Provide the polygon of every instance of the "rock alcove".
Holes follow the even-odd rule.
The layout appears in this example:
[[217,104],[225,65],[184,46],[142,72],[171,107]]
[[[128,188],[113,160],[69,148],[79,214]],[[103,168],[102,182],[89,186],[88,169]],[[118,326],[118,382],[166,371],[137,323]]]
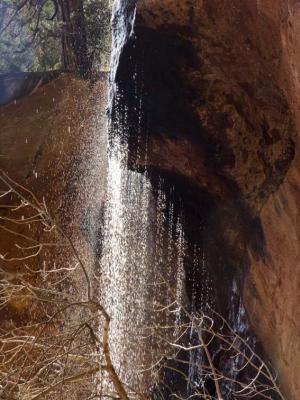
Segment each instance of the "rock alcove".
[[[128,143],[130,168],[141,171],[147,169],[155,186],[158,175],[164,178],[167,193],[170,186],[174,187],[185,215],[184,229],[191,247],[199,246],[206,254],[214,288],[214,298],[219,311],[228,317],[236,305],[232,304],[230,288],[234,279],[238,280],[240,293],[252,324],[251,332],[262,342],[262,346],[282,374],[281,380],[286,392],[294,398],[299,389],[287,371],[295,365],[295,356],[285,357],[279,343],[269,339],[273,323],[271,315],[260,318],[260,311],[268,309],[269,299],[262,297],[268,295],[268,285],[261,270],[252,272],[256,265],[268,268],[276,254],[271,254],[265,232],[265,220],[262,214],[279,191],[293,165],[297,148],[297,121],[292,97],[293,78],[287,77],[286,69],[291,61],[285,57],[291,45],[284,42],[289,14],[294,4],[284,7],[279,0],[273,10],[269,2],[209,1],[142,1],[137,1],[135,19],[130,12],[133,4],[125,1],[120,6],[127,11],[128,34],[122,45],[115,71],[115,80],[117,91],[112,108],[112,120],[126,110],[127,129],[124,138]],[[190,294],[193,280],[201,281],[200,272],[189,269],[188,254],[185,261],[187,277],[187,290]],[[121,14],[116,13],[115,26]],[[276,327],[279,332],[283,328],[280,323]],[[279,357],[285,360],[285,367]],[[199,285],[199,293],[204,289]]]

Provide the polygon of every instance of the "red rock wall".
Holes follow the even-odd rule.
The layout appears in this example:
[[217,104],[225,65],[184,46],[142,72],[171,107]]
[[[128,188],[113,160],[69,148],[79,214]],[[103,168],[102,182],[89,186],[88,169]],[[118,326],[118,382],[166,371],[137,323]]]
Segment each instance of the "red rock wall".
[[300,5],[298,1],[283,2],[267,1],[260,1],[260,10],[275,20],[280,28],[282,46],[280,78],[294,114],[297,134],[296,139],[296,156],[283,183],[277,192],[269,198],[260,215],[265,238],[265,248],[266,256],[265,261],[255,259],[250,252],[251,268],[244,289],[244,295],[249,315],[259,337],[278,370],[280,379],[288,398],[295,400],[300,397],[300,256],[300,114],[299,100],[300,88]]
[[[40,201],[44,200],[51,215],[55,217],[62,228],[72,239],[79,252],[86,258],[89,265],[93,265],[94,255],[83,230],[84,219],[88,212],[97,214],[105,198],[106,184],[106,121],[105,112],[107,87],[105,82],[99,82],[92,88],[88,82],[79,80],[69,75],[62,75],[57,79],[39,88],[35,93],[0,108],[0,140],[1,144],[0,167],[14,181],[31,190]],[[29,303],[20,304],[16,301],[0,311],[1,328],[11,319],[31,318],[32,310]],[[0,228],[0,253],[12,257],[17,257],[16,237]],[[68,256],[67,250],[56,249],[43,258],[48,262],[64,265]],[[6,262],[0,259],[0,267],[4,270],[24,269],[24,262]],[[35,268],[39,267],[42,258],[36,257],[25,262]],[[27,227],[14,225],[11,229],[19,233],[28,234]],[[5,209],[1,208],[1,217],[5,215]],[[6,198],[1,200],[1,205],[5,204]],[[1,190],[5,188],[1,183]]]
[[[138,5],[138,24],[157,30],[180,35],[189,41],[201,60],[198,66],[182,65],[182,75],[190,87],[202,94],[205,100],[202,104],[189,102],[210,135],[228,149],[229,153],[220,154],[221,163],[217,172],[218,178],[226,185],[226,179],[233,180],[237,185],[233,196],[240,196],[260,219],[264,238],[264,256],[260,258],[249,249],[250,268],[245,282],[244,293],[245,304],[255,332],[279,373],[279,379],[288,399],[295,400],[300,398],[300,184],[300,2],[296,0],[216,0],[186,1],[168,0],[139,0]],[[214,182],[214,176],[209,175],[212,171],[206,170],[201,174],[205,150],[194,150],[183,156],[175,145],[185,152],[189,147],[172,138],[161,140],[158,134],[153,145],[153,156],[150,143],[149,149],[153,164],[193,179],[202,187],[208,187],[210,192],[218,192],[218,184],[209,186],[206,182]],[[271,170],[284,154],[284,148],[276,145],[275,133],[279,131],[282,137],[290,128],[285,122],[288,112],[283,103],[283,98],[287,101],[293,120],[293,137],[296,152],[294,160],[283,173],[284,180],[276,180],[276,170]],[[240,111],[235,102],[226,104],[224,94],[231,94],[239,101]],[[267,135],[261,139],[259,122],[267,121]],[[175,161],[174,153],[180,154],[180,160],[189,159],[185,165]],[[228,120],[232,122],[227,130],[222,124]],[[222,112],[224,118],[217,121],[216,115]],[[277,97],[279,91],[284,93],[284,97]],[[174,157],[164,157],[161,151]],[[275,179],[267,183],[268,175]],[[249,129],[248,122],[254,126],[254,130]]]

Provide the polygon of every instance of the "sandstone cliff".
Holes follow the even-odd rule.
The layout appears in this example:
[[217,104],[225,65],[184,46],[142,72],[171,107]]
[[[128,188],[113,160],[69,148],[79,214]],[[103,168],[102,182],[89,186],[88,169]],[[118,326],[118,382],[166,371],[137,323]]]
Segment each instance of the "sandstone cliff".
[[[124,109],[128,110],[129,129],[126,133],[131,156],[129,162],[132,168],[158,171],[177,187],[191,212],[186,228],[190,241],[197,241],[202,234],[201,243],[206,249],[219,291],[219,301],[226,303],[224,286],[228,275],[238,274],[246,308],[255,333],[279,372],[281,383],[288,398],[299,399],[300,325],[298,306],[300,274],[298,270],[299,254],[298,202],[299,196],[299,151],[300,119],[299,107],[300,33],[300,9],[298,1],[212,0],[139,0],[132,32],[122,48],[115,74]],[[142,95],[143,121],[137,120],[136,110]],[[207,227],[197,231],[197,218]],[[132,2],[123,1],[124,7],[130,9]],[[141,145],[140,135],[146,146]]]
[[[91,221],[98,221],[105,195],[106,185],[106,123],[105,110],[107,86],[104,80],[92,85],[69,75],[61,75],[58,79],[38,88],[34,93],[0,108],[0,138],[1,144],[0,167],[11,179],[32,191],[40,201],[44,200],[50,213],[58,222],[92,266],[99,245],[98,234],[89,227],[100,225]],[[42,259],[53,264],[65,265],[70,256],[68,251],[60,248],[23,262],[6,262],[1,258],[0,265],[2,271],[16,271],[20,269],[24,272],[25,264],[33,269],[40,268]],[[13,320],[18,321],[23,319],[27,323],[34,315],[30,304],[26,302],[19,303],[18,297],[0,312],[4,314],[0,324],[3,328]],[[15,247],[17,237],[1,229],[0,235],[1,253],[9,257],[21,257],[25,254]],[[14,225],[13,229],[18,233],[28,234],[27,226]],[[68,283],[80,288],[80,276]],[[5,217],[5,209],[1,208],[1,217]],[[2,221],[5,226],[10,228],[8,221]],[[1,201],[1,206],[7,201],[7,197]],[[35,279],[34,274],[28,278]],[[3,183],[0,190],[4,190]]]

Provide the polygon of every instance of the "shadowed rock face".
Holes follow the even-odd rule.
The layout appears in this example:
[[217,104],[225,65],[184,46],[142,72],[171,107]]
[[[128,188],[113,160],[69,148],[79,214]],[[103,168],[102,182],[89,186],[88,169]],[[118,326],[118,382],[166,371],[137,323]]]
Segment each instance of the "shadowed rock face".
[[130,163],[132,167],[153,169],[177,184],[177,189],[181,191],[183,180],[185,187],[181,196],[185,198],[189,208],[199,211],[203,190],[215,206],[204,209],[205,219],[209,220],[210,234],[218,239],[215,243],[221,249],[223,263],[236,266],[241,263],[247,241],[255,242],[255,251],[261,255],[263,250],[261,242],[255,239],[262,236],[259,222],[256,218],[269,195],[278,189],[294,157],[294,140],[295,132],[292,114],[276,73],[281,52],[279,33],[272,20],[261,14],[251,2],[242,5],[224,1],[221,8],[219,2],[206,2],[196,7],[193,2],[166,1],[158,3],[154,1],[147,2],[139,1],[137,5],[137,12],[134,32],[125,43],[116,72],[116,80],[119,92],[116,109],[119,114],[120,102],[125,111],[128,128],[126,135],[130,150]]
[[[128,37],[120,56],[116,77],[119,94],[117,107],[126,110],[126,121],[129,127],[125,135],[129,145],[130,154],[129,163],[134,169],[142,169],[146,166],[152,173],[154,183],[157,175],[163,175],[168,183],[174,185],[185,206],[186,223],[185,230],[190,243],[200,243],[207,253],[212,273],[216,278],[216,298],[225,310],[230,307],[230,299],[225,297],[232,275],[238,274],[242,285],[244,276],[238,266],[247,266],[244,302],[254,329],[280,373],[282,383],[287,394],[293,399],[299,396],[296,374],[289,374],[299,363],[300,341],[297,335],[296,294],[285,294],[294,276],[293,270],[299,251],[299,229],[294,226],[293,244],[282,248],[276,231],[278,224],[282,238],[289,235],[289,223],[296,224],[299,175],[295,153],[297,149],[297,79],[300,63],[300,49],[296,42],[300,22],[298,2],[237,0],[138,0],[134,34]],[[273,300],[280,315],[274,317]],[[288,310],[289,321],[280,322]],[[286,337],[291,337],[293,344],[288,348]],[[292,263],[287,268],[284,259]]]
[[[293,136],[295,132],[287,101],[276,76],[281,51],[279,33],[272,21],[265,16],[260,16],[257,8],[250,2],[241,5],[237,2],[204,2],[196,7],[192,1],[183,1],[147,2],[140,1],[138,5],[135,32],[126,45],[120,60],[117,76],[119,87],[127,93],[126,100],[130,110],[134,110],[140,96],[134,96],[137,85],[142,88],[144,123],[141,129],[148,138],[148,164],[185,176],[201,187],[206,187],[209,192],[227,197],[238,196],[253,213],[257,212],[270,194],[276,190],[283,179],[294,156]],[[132,129],[128,134],[133,143],[137,133]],[[134,121],[138,113],[134,113],[132,126],[138,126]]]

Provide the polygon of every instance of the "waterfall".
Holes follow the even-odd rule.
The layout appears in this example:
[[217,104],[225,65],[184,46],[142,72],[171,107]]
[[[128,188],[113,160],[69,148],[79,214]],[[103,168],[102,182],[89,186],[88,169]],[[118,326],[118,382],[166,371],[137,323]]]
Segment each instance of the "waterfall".
[[[174,289],[178,298],[183,297],[184,283],[183,261],[185,241],[180,216],[175,214],[172,200],[168,199],[162,188],[153,188],[147,168],[141,173],[128,168],[128,146],[126,138],[128,133],[128,115],[126,107],[119,102],[121,97],[115,82],[120,53],[128,36],[133,35],[132,28],[135,12],[132,2],[115,1],[114,7],[112,67],[111,76],[111,98],[110,111],[113,107],[114,117],[109,129],[108,152],[109,156],[108,165],[107,199],[106,203],[102,260],[101,258],[102,301],[111,316],[110,341],[113,363],[123,382],[137,389],[145,390],[151,386],[148,375],[139,372],[155,362],[160,355],[158,345],[153,338],[144,339],[147,328],[161,322],[163,318],[155,309],[156,304],[166,304],[169,300],[161,281],[163,277]],[[142,124],[141,106],[136,108],[137,134],[141,134]],[[140,105],[142,100],[138,91],[142,90],[140,81],[135,83],[136,104]]]
[[[198,312],[209,313],[216,305],[217,281],[223,281],[223,277],[213,275],[227,269],[217,264],[210,240],[201,224],[206,224],[197,213],[196,222],[193,215],[186,216],[186,209],[181,204],[176,188],[158,171],[153,172],[147,165],[147,153],[149,136],[147,120],[147,107],[143,103],[147,94],[144,88],[144,66],[143,54],[136,63],[130,51],[126,55],[128,63],[125,72],[120,70],[120,58],[124,52],[135,47],[135,0],[116,0],[114,4],[112,60],[110,82],[110,122],[108,137],[108,173],[102,259],[101,257],[102,301],[111,318],[110,342],[112,361],[122,381],[129,387],[142,392],[154,388],[149,367],[160,359],[164,349],[162,342],[149,334],[149,329],[162,325],[171,325],[175,336],[182,319],[181,311],[168,308],[174,293],[177,304],[184,304],[189,296],[188,308],[192,316]],[[182,374],[173,375],[163,367],[162,373],[175,394],[193,396],[198,389],[208,393],[205,385],[211,386],[212,377],[202,365],[208,361],[203,349],[198,348],[183,355],[186,363]],[[247,337],[249,328],[236,282],[227,271],[224,277],[224,290],[228,292],[222,300],[230,323],[237,334]],[[232,381],[237,377],[241,361],[237,358],[224,357],[224,346],[217,341],[210,344],[211,358]],[[182,339],[183,344],[199,345],[198,331],[192,326]],[[225,400],[229,400],[234,387],[233,383],[221,385]],[[171,395],[170,388],[166,388],[166,398]],[[164,310],[163,314],[157,311],[158,304]],[[186,237],[190,229],[192,234]]]
[[[124,381],[131,385],[141,384],[139,374],[139,369],[146,365],[150,365],[158,356],[155,352],[155,343],[149,342],[143,338],[146,328],[161,318],[161,314],[155,314],[154,304],[166,304],[169,300],[164,290],[164,286],[160,287],[162,275],[167,283],[173,286],[179,300],[183,294],[184,282],[183,262],[185,241],[180,219],[174,216],[172,210],[172,204],[167,204],[167,200],[163,191],[154,192],[146,172],[142,174],[128,169],[126,159],[126,146],[116,138],[111,144],[108,171],[107,205],[105,219],[105,231],[101,264],[102,270],[102,296],[103,302],[111,316],[111,337],[112,357],[117,370]],[[168,207],[169,212],[165,214]]]

